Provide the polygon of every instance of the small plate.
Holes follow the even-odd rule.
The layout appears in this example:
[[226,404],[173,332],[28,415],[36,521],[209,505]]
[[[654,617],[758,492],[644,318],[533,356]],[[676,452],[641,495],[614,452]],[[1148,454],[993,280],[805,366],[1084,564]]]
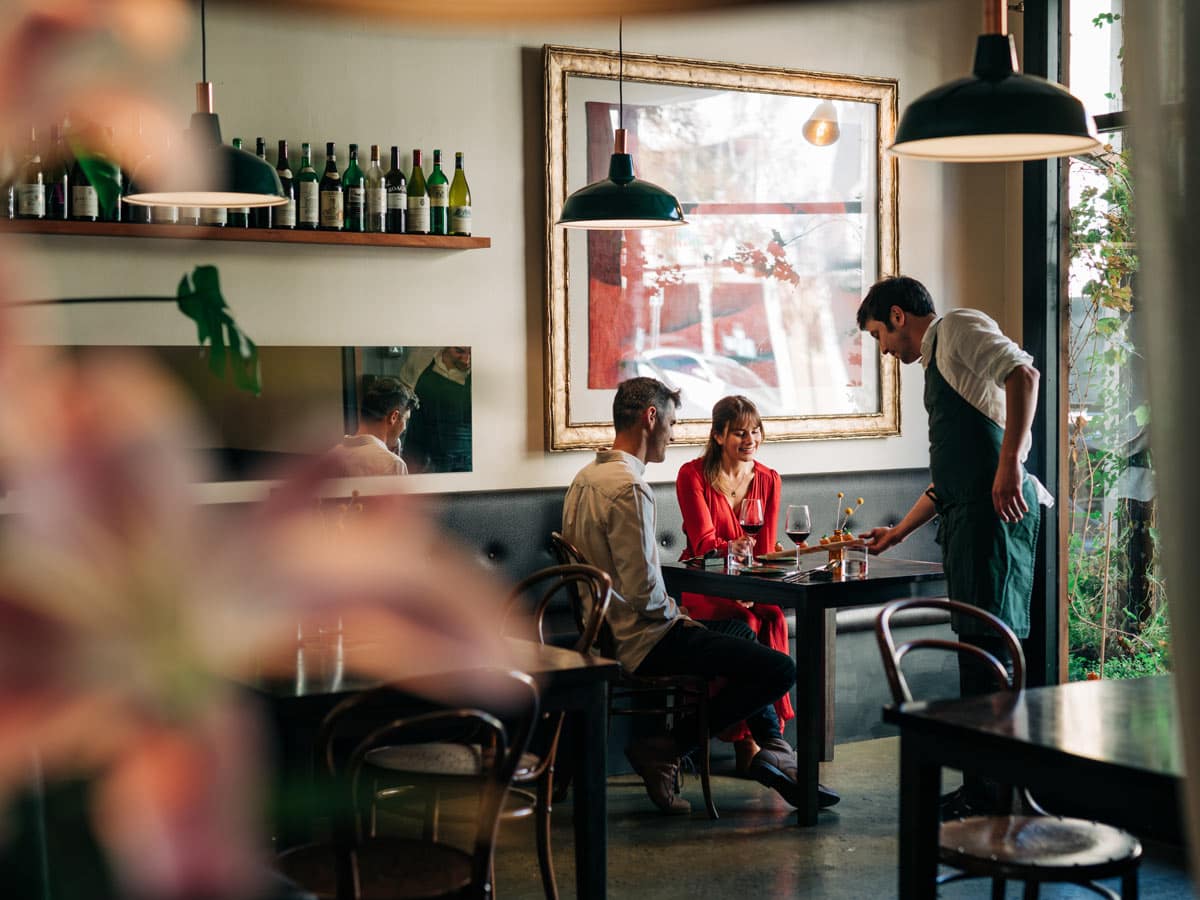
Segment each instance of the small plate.
[[753,566],[741,568],[740,573],[753,576],[767,578],[778,577],[782,577],[788,574],[789,570],[772,566]]

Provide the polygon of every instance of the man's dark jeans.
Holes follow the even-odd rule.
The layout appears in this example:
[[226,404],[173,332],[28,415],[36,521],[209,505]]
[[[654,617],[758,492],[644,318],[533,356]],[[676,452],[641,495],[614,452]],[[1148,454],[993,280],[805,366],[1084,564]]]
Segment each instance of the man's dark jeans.
[[[680,623],[671,628],[650,652],[636,670],[636,675],[700,675],[711,679],[722,678],[726,682],[709,701],[709,730],[715,735],[743,719],[759,745],[783,733],[773,703],[791,689],[796,680],[796,667],[791,658],[759,643],[754,633],[743,621],[731,620],[704,622],[702,628]],[[674,737],[682,752],[690,751],[698,742],[696,722],[685,720],[675,728]]]

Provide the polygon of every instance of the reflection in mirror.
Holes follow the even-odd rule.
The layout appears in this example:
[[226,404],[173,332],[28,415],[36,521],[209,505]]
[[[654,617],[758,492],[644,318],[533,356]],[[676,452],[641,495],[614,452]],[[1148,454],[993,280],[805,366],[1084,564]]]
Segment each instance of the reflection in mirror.
[[195,403],[208,429],[196,446],[209,457],[209,477],[221,481],[277,477],[281,468],[316,454],[329,453],[337,474],[344,477],[412,473],[472,471],[471,347],[386,346],[374,347],[259,346],[263,392],[258,397],[241,391],[210,373],[206,353],[193,346],[145,346],[122,348],[74,348],[75,352],[124,350],[148,354],[178,380]]

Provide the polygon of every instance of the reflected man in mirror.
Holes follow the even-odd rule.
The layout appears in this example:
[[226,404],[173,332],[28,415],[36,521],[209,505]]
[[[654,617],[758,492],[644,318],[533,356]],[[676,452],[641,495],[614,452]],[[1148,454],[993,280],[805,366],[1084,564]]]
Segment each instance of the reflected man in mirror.
[[342,477],[389,475],[403,475],[409,473],[405,462],[396,452],[411,415],[419,406],[417,395],[399,379],[388,376],[378,376],[364,384],[358,428],[355,434],[344,436],[341,442],[330,451],[330,455],[336,460],[338,475]]
[[443,472],[472,471],[471,351],[471,347],[449,346],[435,354],[416,381],[415,390],[422,404],[414,414],[405,439],[403,454],[411,472]]

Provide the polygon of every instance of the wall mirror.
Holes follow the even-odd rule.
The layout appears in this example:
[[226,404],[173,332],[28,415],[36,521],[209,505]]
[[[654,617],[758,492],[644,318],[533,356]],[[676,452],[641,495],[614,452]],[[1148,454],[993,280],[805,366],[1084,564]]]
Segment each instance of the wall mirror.
[[[178,380],[195,403],[207,428],[196,449],[205,454],[210,476],[216,482],[277,477],[281,467],[313,454],[326,453],[359,430],[364,392],[374,380],[384,376],[398,379],[415,393],[420,404],[411,413],[396,445],[409,473],[468,471],[472,470],[471,347],[397,346],[359,347],[313,346],[259,346],[263,392],[255,397],[210,374],[206,354],[196,346],[76,347],[73,352],[126,350],[148,356]],[[339,475],[367,474],[346,470]]]
[[635,375],[652,375],[684,392],[676,440],[696,443],[706,440],[712,404],[722,396],[742,393],[756,402],[772,439],[855,438],[899,433],[899,367],[856,327],[855,312],[870,284],[898,269],[896,161],[884,153],[895,128],[897,85],[891,79],[842,76],[631,54],[624,55],[624,122],[637,175],[669,190],[679,198],[689,224],[678,228],[605,232],[565,229],[552,224],[570,192],[607,176],[618,114],[618,58],[616,53],[548,46],[544,49],[547,171],[547,439],[551,450],[602,446],[611,440],[611,398],[617,383]]

